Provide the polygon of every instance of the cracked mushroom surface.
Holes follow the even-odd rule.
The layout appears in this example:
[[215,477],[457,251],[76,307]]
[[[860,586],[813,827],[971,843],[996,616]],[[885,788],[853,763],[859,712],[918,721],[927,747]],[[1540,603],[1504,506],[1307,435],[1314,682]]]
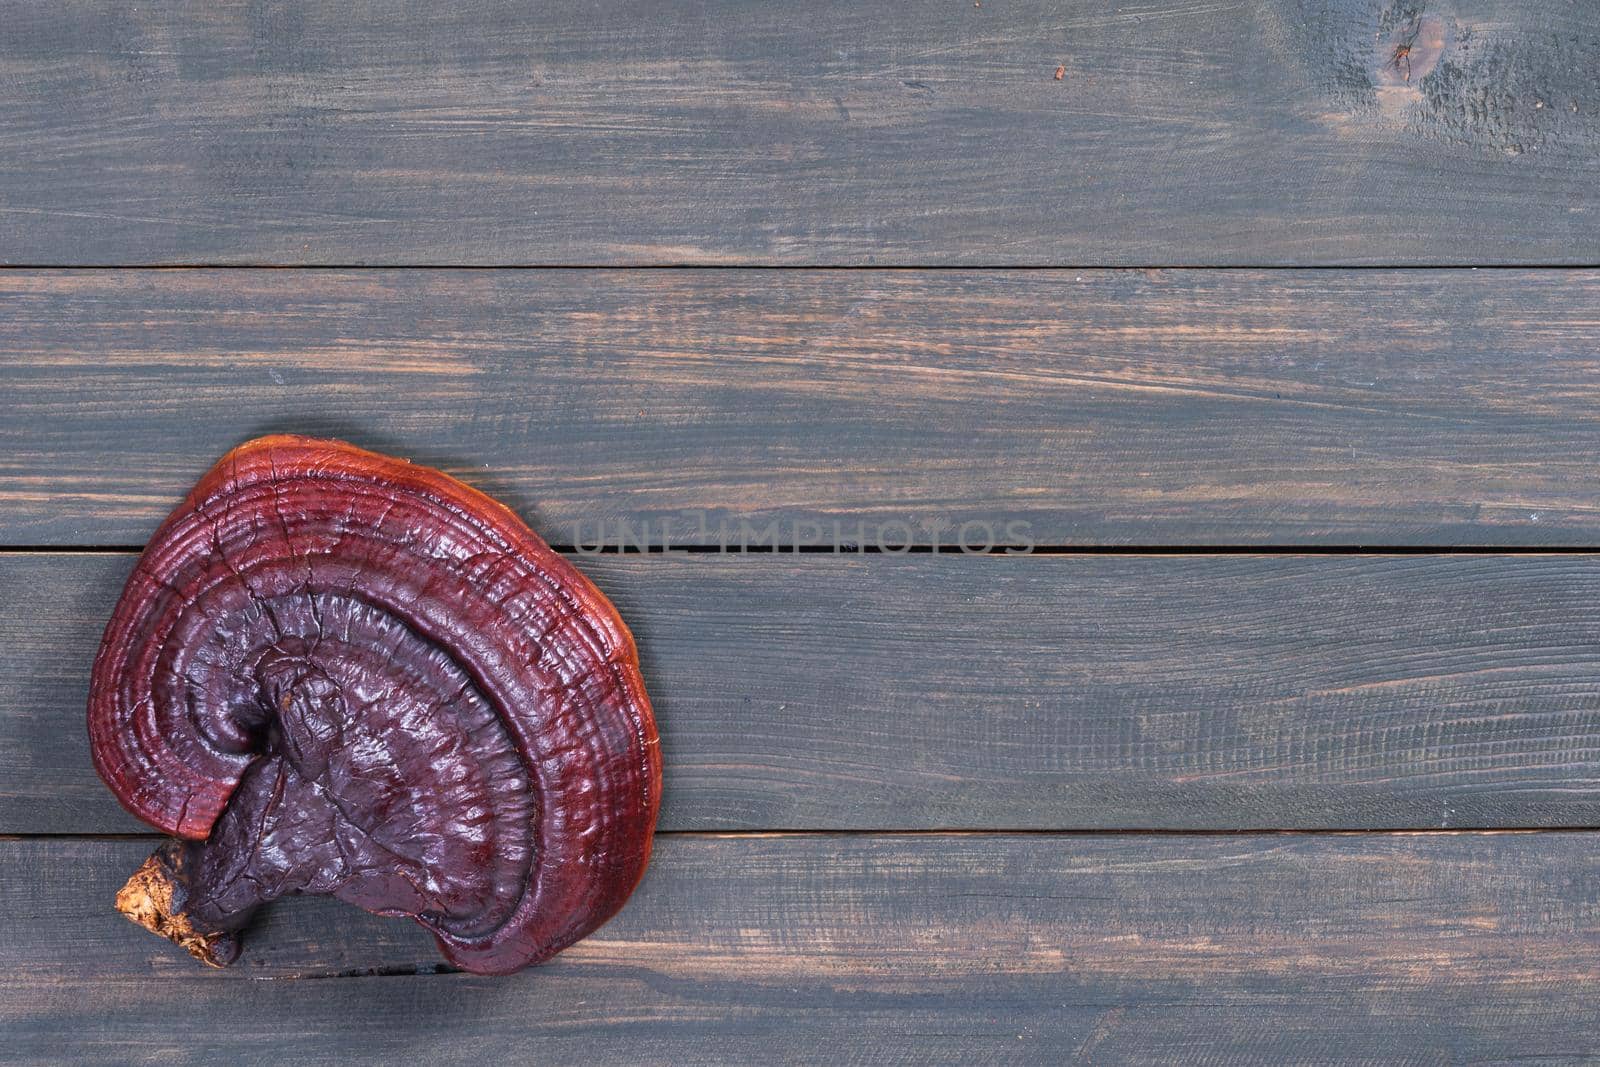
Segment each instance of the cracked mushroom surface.
[[605,596],[504,506],[441,472],[329,440],[277,435],[250,441],[223,457],[157,531],[125,586],[93,665],[88,715],[92,755],[100,776],[130,813],[177,838],[158,849],[117,896],[118,910],[216,966],[237,958],[240,932],[261,905],[286,894],[327,894],[381,915],[409,916],[432,932],[448,962],[474,973],[507,973],[547,958],[600,926],[625,903],[647,865],[662,787],[658,738],[630,634]]

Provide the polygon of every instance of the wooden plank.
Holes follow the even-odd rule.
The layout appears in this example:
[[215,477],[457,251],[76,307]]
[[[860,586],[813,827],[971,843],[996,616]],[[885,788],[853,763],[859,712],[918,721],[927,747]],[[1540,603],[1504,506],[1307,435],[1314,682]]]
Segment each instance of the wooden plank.
[[281,901],[232,971],[210,972],[110,912],[108,898],[151,841],[0,842],[0,958],[0,1055],[25,1061],[218,1062],[260,1058],[312,1063],[398,1059],[466,1064],[511,1051],[561,1062],[844,1061],[1205,1062],[1471,1062],[1514,1057],[1567,1063],[1591,1052],[1600,1012],[1591,991],[1600,974],[1600,857],[1591,833],[1314,836],[941,836],[665,837],[641,888],[619,918],[550,964],[504,980],[457,975],[252,982],[364,965],[400,970],[436,959],[419,929],[320,900]]
[[[666,770],[666,829],[1187,828],[1511,827],[1600,825],[1600,689],[1594,673],[1600,556],[835,556],[618,556],[581,560],[635,629],[661,729]],[[126,555],[0,554],[0,779],[0,832],[122,832],[141,828],[118,809],[89,766],[82,713],[93,649],[132,559]]]
[[442,466],[505,498],[554,543],[638,538],[682,544],[765,539],[826,545],[851,540],[956,544],[959,538],[1039,544],[1594,545],[1600,542],[1600,411],[1591,383],[1600,377],[1600,274],[1593,272],[333,272],[0,272],[0,544],[138,545],[215,457],[244,438],[274,429],[331,434]]
[[705,0],[664,9],[632,0],[566,5],[418,5],[369,0],[310,8],[194,0],[120,8],[7,0],[0,8],[0,109],[7,117],[0,185],[0,257],[11,263],[545,264],[562,263],[1280,264],[1593,263],[1600,225],[1593,169],[1600,119],[1592,72],[1600,61],[1600,29],[1586,5],[1524,0],[1456,0],[1440,5],[1349,0],[1139,0],[1119,5],[1021,0],[905,5],[829,0],[804,5]]

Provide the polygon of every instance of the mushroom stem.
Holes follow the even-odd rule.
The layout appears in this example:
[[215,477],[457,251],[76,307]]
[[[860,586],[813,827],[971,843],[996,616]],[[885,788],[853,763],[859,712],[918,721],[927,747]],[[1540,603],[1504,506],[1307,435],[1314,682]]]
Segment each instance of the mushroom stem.
[[203,963],[218,968],[230,965],[239,955],[240,943],[234,930],[215,928],[187,911],[191,895],[187,874],[191,868],[188,844],[174,840],[164,844],[144,862],[118,893],[115,908],[131,921],[178,944]]

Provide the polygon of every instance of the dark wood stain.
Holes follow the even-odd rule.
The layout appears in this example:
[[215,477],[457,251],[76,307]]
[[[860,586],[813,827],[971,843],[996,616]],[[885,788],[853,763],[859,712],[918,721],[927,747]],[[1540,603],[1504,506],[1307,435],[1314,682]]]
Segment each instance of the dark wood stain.
[[506,499],[553,543],[625,541],[619,522],[656,543],[737,542],[741,520],[758,541],[773,522],[782,543],[958,541],[1008,538],[1007,523],[1039,545],[1593,545],[1600,542],[1599,274],[1592,272],[194,272],[0,273],[0,544],[138,545],[213,459],[242,439],[274,429],[329,434],[443,467]]
[[[355,1058],[473,1064],[514,1050],[531,1058],[591,1062],[815,1062],[819,1059],[969,1062],[1465,1062],[1518,1058],[1570,1062],[1592,1050],[1600,862],[1591,833],[1325,837],[786,836],[664,838],[640,892],[617,919],[552,963],[504,980],[409,972],[436,959],[420,929],[317,900],[281,900],[231,972],[203,972],[179,950],[132,927],[103,904],[151,841],[0,842],[0,950],[10,965],[0,977],[0,1020],[8,1058],[55,1062],[344,1062]],[[393,976],[281,981],[367,967]]]
[[1282,0],[1061,5],[1044,0],[918,5],[819,0],[798,19],[789,5],[708,0],[664,7],[628,0],[576,5],[351,3],[313,6],[191,0],[116,8],[7,1],[0,9],[0,99],[8,130],[0,182],[0,260],[28,264],[241,262],[287,264],[1270,264],[1593,263],[1600,229],[1594,168],[1600,131],[1600,27],[1585,4],[1522,0]]
[[[1594,825],[1600,818],[1600,727],[1593,650],[1599,640],[1600,556],[906,556],[580,558],[635,630],[658,715],[667,772],[662,826],[676,830],[1430,828]],[[0,648],[0,833],[122,832],[141,828],[119,810],[90,768],[82,723],[89,663],[131,555],[0,554]]]
[[[1600,806],[1600,553],[1600,184],[1600,21],[1584,0],[958,0],[932,5],[606,0],[581,5],[219,2],[107,5],[1,2],[0,273],[0,547],[0,652],[0,1062],[100,1063],[596,1062],[1571,1063],[1595,1058]],[[327,434],[445,468],[507,501],[552,543],[757,544],[759,553],[578,557],[636,630],[662,726],[668,788],[654,865],[620,917],[549,965],[505,980],[442,972],[422,930],[317,898],[276,904],[233,971],[209,973],[111,911],[113,891],[155,844],[93,776],[82,721],[92,653],[137,545],[225,448],[273,429]],[[991,529],[999,542],[1106,552],[972,557],[953,549]],[[825,552],[879,539],[917,554]],[[1431,552],[1466,547],[1571,549],[1573,554]],[[189,263],[335,270],[156,270]],[[953,270],[697,269],[826,266]]]

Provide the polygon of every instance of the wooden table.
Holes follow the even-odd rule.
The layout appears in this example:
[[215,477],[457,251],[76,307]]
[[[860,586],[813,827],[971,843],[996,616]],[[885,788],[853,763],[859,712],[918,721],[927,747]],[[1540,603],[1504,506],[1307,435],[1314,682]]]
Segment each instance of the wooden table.
[[[319,4],[163,0],[137,5],[0,1],[0,983],[0,1059],[21,1062],[1174,1062],[1571,1062],[1600,1054],[1600,681],[1600,81],[1600,14],[1592,0],[944,2]],[[98,632],[141,544],[202,469],[237,441],[275,429],[330,434],[439,466],[503,498],[605,587],[637,633],[662,729],[668,787],[654,864],[624,913],[552,963],[506,980],[440,972],[424,931],[316,898],[280,902],[230,971],[209,972],[112,914],[110,896],[153,843],[94,777],[81,719]]]

